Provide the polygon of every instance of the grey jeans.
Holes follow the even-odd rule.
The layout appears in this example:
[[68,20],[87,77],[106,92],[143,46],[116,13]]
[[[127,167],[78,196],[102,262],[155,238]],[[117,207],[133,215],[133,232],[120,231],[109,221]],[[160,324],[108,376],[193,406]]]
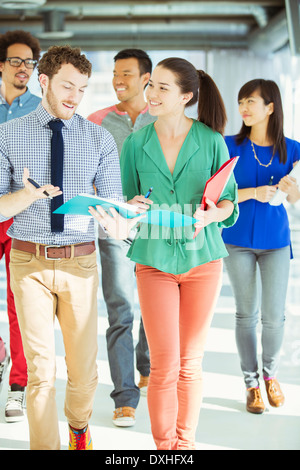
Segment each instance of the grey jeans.
[[244,380],[247,388],[259,386],[259,380],[257,353],[257,326],[259,319],[259,311],[261,312],[262,334],[261,333],[263,376],[266,378],[275,376],[279,365],[280,350],[283,342],[285,317],[285,307],[290,265],[290,246],[278,249],[266,250],[252,249],[226,244],[229,255],[224,261],[234,294],[236,306],[236,339]]
[[[102,270],[102,286],[108,314],[109,326],[106,333],[108,357],[112,381],[114,385],[114,389],[111,395],[115,403],[115,407],[130,406],[136,409],[140,396],[140,391],[135,384],[134,363],[134,345],[132,332],[134,317],[134,270],[135,264],[126,256],[129,246],[126,242],[108,238],[99,240],[99,246]],[[142,321],[140,319],[139,338],[136,348],[136,366],[141,375],[150,376],[150,363],[148,347]]]

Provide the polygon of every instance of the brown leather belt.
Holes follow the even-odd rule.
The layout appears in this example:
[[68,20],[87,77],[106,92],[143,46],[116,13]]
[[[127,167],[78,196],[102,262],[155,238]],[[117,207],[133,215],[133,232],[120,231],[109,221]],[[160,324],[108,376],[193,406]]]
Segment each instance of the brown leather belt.
[[95,251],[95,241],[89,242],[74,245],[59,246],[51,245],[46,245],[36,244],[31,242],[23,241],[16,239],[12,239],[12,248],[37,255],[44,256],[45,259],[56,260],[73,257],[88,255]]

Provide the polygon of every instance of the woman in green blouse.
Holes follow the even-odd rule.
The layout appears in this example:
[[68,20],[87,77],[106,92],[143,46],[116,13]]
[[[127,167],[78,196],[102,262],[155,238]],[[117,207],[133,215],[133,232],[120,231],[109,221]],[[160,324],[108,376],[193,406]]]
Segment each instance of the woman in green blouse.
[[[223,101],[213,80],[204,72],[196,70],[192,64],[181,58],[168,58],[157,65],[150,80],[146,93],[150,114],[157,116],[157,121],[130,135],[123,144],[121,156],[121,169],[124,195],[133,203],[142,207],[148,202],[149,210],[160,208],[191,215],[200,220],[194,226],[203,228],[193,240],[194,227],[172,228],[162,227],[141,223],[138,233],[127,254],[136,264],[137,284],[142,315],[150,351],[151,370],[147,396],[153,437],[158,449],[195,449],[195,433],[201,405],[202,376],[201,372],[204,344],[221,286],[222,259],[227,253],[221,237],[219,227],[232,225],[237,217],[236,186],[233,176],[230,180],[217,205],[207,200],[208,209],[204,211],[199,208],[206,182],[229,158],[227,148],[222,135],[226,119]],[[198,120],[189,119],[185,114],[185,108],[198,102]],[[146,194],[150,186],[154,188],[150,200],[137,194]]]

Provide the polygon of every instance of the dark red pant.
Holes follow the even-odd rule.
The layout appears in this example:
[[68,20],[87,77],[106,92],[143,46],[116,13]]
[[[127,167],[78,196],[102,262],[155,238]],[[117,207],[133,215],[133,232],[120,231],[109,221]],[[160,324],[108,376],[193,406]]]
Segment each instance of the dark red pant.
[[13,294],[10,287],[10,276],[9,267],[11,243],[11,238],[6,233],[13,221],[11,218],[10,220],[0,223],[0,260],[5,254],[5,258],[7,281],[7,309],[9,322],[10,342],[10,352],[12,365],[10,373],[9,382],[10,385],[15,383],[21,386],[27,386],[27,364],[24,355],[22,342],[19,327],[15,306]]

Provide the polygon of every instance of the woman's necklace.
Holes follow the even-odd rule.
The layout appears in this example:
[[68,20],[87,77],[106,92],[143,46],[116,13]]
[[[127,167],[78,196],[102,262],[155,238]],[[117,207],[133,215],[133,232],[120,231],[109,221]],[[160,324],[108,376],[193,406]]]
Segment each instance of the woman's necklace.
[[261,163],[256,154],[253,142],[250,140],[254,155],[255,159],[256,159],[260,166],[267,167],[269,167],[271,164],[273,160],[275,152],[275,149],[273,145],[273,153],[271,159],[268,164],[265,164]]

